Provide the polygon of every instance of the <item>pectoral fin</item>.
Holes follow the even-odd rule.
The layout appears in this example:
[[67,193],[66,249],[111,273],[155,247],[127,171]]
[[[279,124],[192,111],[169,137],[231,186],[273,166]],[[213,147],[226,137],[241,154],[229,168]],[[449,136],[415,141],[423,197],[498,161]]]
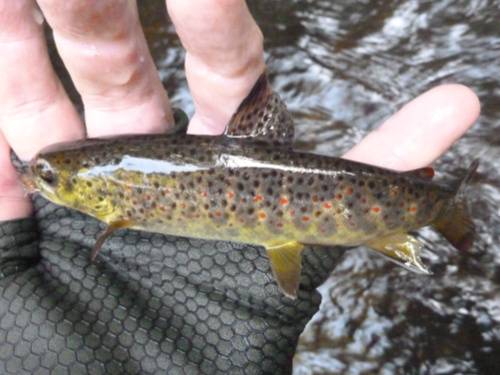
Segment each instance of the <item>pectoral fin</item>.
[[279,286],[285,295],[293,299],[296,298],[300,281],[301,265],[301,251],[303,250],[304,246],[294,240],[289,242],[269,245],[266,248],[272,269]]
[[94,261],[98,254],[104,242],[112,233],[118,229],[130,227],[133,225],[133,222],[126,220],[121,220],[119,221],[111,222],[106,229],[102,235],[98,238],[90,255],[91,261]]
[[386,256],[396,263],[414,272],[422,274],[431,274],[431,272],[422,262],[419,256],[419,252],[423,245],[412,236],[402,233],[404,234],[394,234],[389,236],[378,238],[367,243],[366,245]]

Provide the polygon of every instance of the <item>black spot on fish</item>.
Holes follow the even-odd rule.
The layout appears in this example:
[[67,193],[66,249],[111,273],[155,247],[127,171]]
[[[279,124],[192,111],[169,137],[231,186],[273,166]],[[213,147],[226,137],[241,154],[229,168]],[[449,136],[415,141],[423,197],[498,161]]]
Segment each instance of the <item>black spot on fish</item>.
[[[71,191],[72,193],[74,189],[74,185],[70,182],[72,181],[67,180],[64,185],[65,185],[65,187],[66,191],[71,193]],[[81,194],[84,192],[79,193]]]

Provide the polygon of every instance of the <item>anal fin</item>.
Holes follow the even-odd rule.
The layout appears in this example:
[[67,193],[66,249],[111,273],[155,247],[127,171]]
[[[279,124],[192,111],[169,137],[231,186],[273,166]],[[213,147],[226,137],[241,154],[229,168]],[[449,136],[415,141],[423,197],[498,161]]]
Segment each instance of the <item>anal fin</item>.
[[94,261],[98,254],[105,240],[115,231],[122,228],[127,228],[132,226],[133,222],[126,220],[118,220],[120,221],[111,222],[106,229],[103,234],[99,237],[94,246],[91,252],[90,257],[91,261]]
[[301,266],[301,252],[305,246],[294,240],[289,242],[265,245],[267,252],[274,275],[280,288],[285,295],[293,299],[296,298],[300,282]]
[[378,238],[365,244],[380,253],[387,256],[391,260],[407,269],[420,274],[431,274],[432,272],[424,265],[419,256],[420,250],[423,246],[422,244],[413,237],[405,233],[400,233]]

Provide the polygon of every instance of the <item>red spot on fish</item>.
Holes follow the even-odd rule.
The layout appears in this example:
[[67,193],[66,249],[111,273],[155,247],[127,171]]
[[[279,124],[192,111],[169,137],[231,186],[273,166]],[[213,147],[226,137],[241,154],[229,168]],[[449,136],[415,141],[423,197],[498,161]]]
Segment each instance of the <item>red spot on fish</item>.
[[416,212],[417,210],[417,206],[413,205],[412,205],[409,210],[411,212]]
[[150,194],[146,194],[145,199],[149,201],[150,199],[151,201],[151,195]]
[[366,199],[364,198],[362,198],[358,201],[362,204],[365,204],[366,203]]
[[326,231],[326,229],[324,228],[320,228],[320,232],[325,233]]
[[340,223],[336,223],[336,227],[339,228],[341,227],[341,224]]
[[133,189],[132,188],[132,186],[130,185],[126,185],[126,189],[129,190]]
[[208,195],[206,191],[202,191],[200,195],[203,197],[207,197],[207,195]]
[[342,194],[337,194],[336,197],[337,200],[341,200],[343,198]]
[[421,205],[425,205],[426,203],[426,199],[422,199],[420,203]]
[[316,195],[315,195],[312,197],[312,201],[315,202],[319,201],[318,200],[318,196]]
[[388,222],[387,223],[388,226],[393,226],[394,224],[394,222],[392,221],[390,221]]
[[351,227],[355,227],[357,225],[353,222],[349,222],[349,224]]
[[197,213],[193,216],[198,219],[199,217],[200,219],[200,214]]
[[237,222],[244,223],[244,220],[241,218],[236,219],[239,221]]
[[391,190],[390,193],[391,196],[393,196],[397,195],[397,191],[395,190]]
[[152,213],[150,213],[150,217],[153,218],[156,216]]
[[165,189],[164,192],[166,194],[170,194],[171,190],[170,192],[170,189]]
[[265,219],[266,218],[266,214],[263,212],[262,211],[259,215],[259,216],[261,219]]
[[215,215],[218,217],[221,217],[222,215],[221,211],[217,211],[216,213],[215,211]]
[[305,222],[309,221],[310,217],[309,219],[309,216],[304,216],[303,215],[302,220]]
[[295,216],[295,212],[296,211],[292,210],[288,213],[290,213],[290,216],[293,216],[291,217]]
[[182,209],[186,209],[184,208],[186,207],[184,203],[182,203],[178,206]]
[[233,223],[231,223],[230,222],[229,227],[233,227]]
[[183,219],[179,218],[178,217],[177,222],[181,222],[182,220]]
[[328,203],[324,203],[323,205],[325,209],[329,209],[333,206],[331,204],[327,202]]
[[282,222],[278,222],[277,225],[277,227],[281,227],[279,228],[283,227],[283,223]]
[[136,200],[132,200],[132,203],[133,205],[137,205],[137,201]]
[[435,207],[436,210],[440,210],[442,207],[442,203],[437,203]]
[[242,198],[241,201],[241,203],[246,203],[247,201],[247,199],[246,198]]
[[159,210],[161,211],[165,211],[165,206],[159,206]]
[[235,198],[234,197],[234,193],[233,192],[229,192],[227,195],[229,199]]
[[371,209],[376,213],[379,213],[381,209],[380,208],[379,206],[375,206]]
[[401,207],[405,206],[405,202],[403,201],[402,200],[399,204],[400,208]]
[[434,192],[430,192],[428,195],[428,198],[431,200],[435,200],[436,198],[436,194]]
[[283,205],[284,205],[288,203],[288,199],[285,197],[281,197],[281,198],[280,200]]
[[346,189],[346,194],[349,195],[351,195],[353,193],[353,189],[349,187]]
[[254,203],[256,203],[260,201],[261,199],[262,201],[262,197],[261,195],[257,195],[253,200]]

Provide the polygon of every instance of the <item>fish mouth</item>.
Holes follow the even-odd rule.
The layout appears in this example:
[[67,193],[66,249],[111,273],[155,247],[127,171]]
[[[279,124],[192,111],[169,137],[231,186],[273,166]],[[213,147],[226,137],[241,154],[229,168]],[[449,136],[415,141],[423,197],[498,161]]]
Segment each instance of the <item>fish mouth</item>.
[[25,190],[27,194],[32,194],[38,192],[42,191],[41,190],[36,183],[34,178],[28,174],[26,173],[21,173],[19,177]]
[[57,203],[61,204],[61,200],[58,195],[54,188],[44,181],[36,176],[29,173],[20,173],[20,179],[25,190],[27,195],[31,195],[37,193],[41,194],[45,198]]

